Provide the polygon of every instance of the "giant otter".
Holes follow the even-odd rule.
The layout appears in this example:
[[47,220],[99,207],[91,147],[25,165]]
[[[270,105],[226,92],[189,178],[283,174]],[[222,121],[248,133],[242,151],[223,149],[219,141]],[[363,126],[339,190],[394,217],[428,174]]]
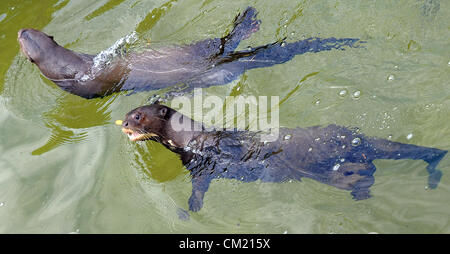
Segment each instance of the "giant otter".
[[157,49],[148,48],[141,52],[130,53],[122,57],[117,57],[105,67],[98,69],[93,67],[95,55],[82,54],[71,51],[58,45],[53,38],[40,31],[32,29],[23,29],[18,32],[18,39],[21,49],[30,61],[38,66],[43,75],[63,89],[71,93],[86,98],[101,97],[119,91],[131,90],[135,91],[154,90],[173,86],[177,84],[184,84],[190,88],[225,84],[234,80],[247,70],[251,69],[271,66],[289,61],[296,55],[305,53],[336,49],[342,50],[346,47],[358,47],[359,39],[349,38],[338,39],[334,38],[311,38],[291,43],[287,43],[282,41],[241,51],[235,51],[240,41],[245,39],[259,29],[260,21],[255,18],[257,14],[255,8],[249,7],[235,18],[234,27],[230,33],[222,38],[207,39],[189,45],[165,47]]
[[[292,129],[280,128],[280,137],[277,141],[268,143],[262,142],[256,132],[246,131],[222,131],[206,130],[202,123],[195,121],[168,107],[157,103],[137,108],[127,113],[122,125],[122,131],[127,134],[132,141],[147,140],[155,140],[174,152],[180,155],[182,162],[189,171],[192,178],[192,194],[189,200],[189,210],[194,211],[199,211],[203,204],[203,197],[213,179],[222,178],[228,178],[248,182],[259,180],[263,182],[283,182],[291,179],[300,181],[302,177],[307,177],[336,187],[340,189],[349,190],[354,199],[359,200],[370,198],[370,188],[374,182],[374,173],[376,169],[372,162],[376,159],[420,159],[428,163],[427,170],[429,174],[428,182],[429,188],[436,188],[443,173],[435,168],[447,152],[439,149],[400,143],[378,138],[368,137],[344,127],[333,125],[322,127],[298,128]],[[173,126],[180,123],[185,127],[183,131],[178,131],[180,126]],[[179,120],[184,116],[184,121]]]

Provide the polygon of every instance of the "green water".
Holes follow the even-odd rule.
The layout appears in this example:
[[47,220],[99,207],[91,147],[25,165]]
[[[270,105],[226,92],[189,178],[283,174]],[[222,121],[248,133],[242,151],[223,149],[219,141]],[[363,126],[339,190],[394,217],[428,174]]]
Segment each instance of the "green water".
[[149,39],[158,44],[181,44],[224,35],[230,28],[235,15],[249,5],[257,8],[262,24],[260,30],[241,44],[240,48],[263,45],[285,37],[293,41],[313,36],[326,37],[356,37],[367,41],[366,48],[301,55],[282,65],[248,71],[237,80],[225,86],[204,89],[205,94],[224,98],[228,95],[281,96],[280,123],[283,127],[302,127],[331,124],[359,127],[365,134],[418,145],[450,150],[450,0],[328,1],[267,1],[189,0],[183,1],[91,0],[27,1],[2,0],[0,4],[0,233],[332,233],[450,233],[450,157],[443,158],[439,168],[445,173],[437,190],[427,190],[426,164],[422,161],[376,161],[375,183],[372,188],[373,198],[355,203],[348,192],[308,179],[301,182],[273,183],[246,183],[225,179],[215,180],[206,194],[202,211],[190,215],[189,221],[180,220],[176,212],[179,207],[185,209],[191,192],[190,178],[177,156],[155,142],[131,143],[113,123],[130,110],[146,103],[147,98],[158,92],[146,92],[133,95],[119,94],[99,99],[88,100],[66,93],[42,76],[37,68],[20,53],[16,38],[19,28],[34,27],[52,35],[58,43],[75,51],[94,54],[106,49],[118,39],[137,31],[141,42]]

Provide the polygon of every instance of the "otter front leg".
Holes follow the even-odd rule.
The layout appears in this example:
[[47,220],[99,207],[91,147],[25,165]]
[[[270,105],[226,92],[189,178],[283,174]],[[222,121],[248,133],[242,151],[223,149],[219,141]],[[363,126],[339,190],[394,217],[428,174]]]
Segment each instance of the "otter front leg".
[[188,202],[189,206],[189,210],[194,211],[192,212],[197,212],[202,208],[203,204],[203,200],[205,192],[208,190],[211,180],[212,179],[206,176],[199,176],[193,175],[192,178],[192,194]]
[[353,199],[358,200],[362,200],[371,197],[370,192],[370,188],[374,182],[373,172],[374,173],[376,169],[374,165],[370,162],[362,163],[350,163],[343,163],[332,175],[328,183],[332,185],[341,189],[350,190],[352,195]]

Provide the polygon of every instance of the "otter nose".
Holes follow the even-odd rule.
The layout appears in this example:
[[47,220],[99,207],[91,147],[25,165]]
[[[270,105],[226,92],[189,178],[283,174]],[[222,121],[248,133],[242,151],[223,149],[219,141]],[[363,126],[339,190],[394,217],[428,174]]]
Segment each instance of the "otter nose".
[[20,29],[18,32],[18,38],[21,38],[23,34],[28,30],[26,29]]
[[128,121],[124,121],[122,124],[122,127],[128,127]]

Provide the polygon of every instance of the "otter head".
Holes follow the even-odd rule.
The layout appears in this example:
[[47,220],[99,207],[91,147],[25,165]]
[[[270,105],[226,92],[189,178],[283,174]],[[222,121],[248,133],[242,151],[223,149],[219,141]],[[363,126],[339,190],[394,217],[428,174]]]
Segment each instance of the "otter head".
[[139,107],[127,113],[125,119],[122,123],[122,132],[128,135],[129,139],[132,141],[153,140],[163,144],[170,149],[177,148],[183,148],[187,146],[191,140],[201,134],[204,129],[202,123],[197,122],[169,107],[161,105],[158,102],[150,105]]
[[33,29],[21,29],[18,33],[18,40],[22,51],[31,62],[35,63],[39,63],[43,61],[48,58],[48,52],[52,52],[54,48],[59,46],[53,39],[53,37],[46,34],[40,31]]
[[125,119],[122,124],[122,131],[133,141],[139,141],[151,139],[153,140],[160,141],[164,140],[167,132],[168,122],[174,110],[170,108],[163,105],[155,104],[139,107],[127,113]]
[[40,31],[33,29],[21,29],[18,33],[18,39],[21,50],[31,62],[36,64],[43,74],[48,78],[53,80],[70,79],[78,78],[87,73],[90,65],[78,54],[62,47],[55,42],[52,36],[50,36]]

